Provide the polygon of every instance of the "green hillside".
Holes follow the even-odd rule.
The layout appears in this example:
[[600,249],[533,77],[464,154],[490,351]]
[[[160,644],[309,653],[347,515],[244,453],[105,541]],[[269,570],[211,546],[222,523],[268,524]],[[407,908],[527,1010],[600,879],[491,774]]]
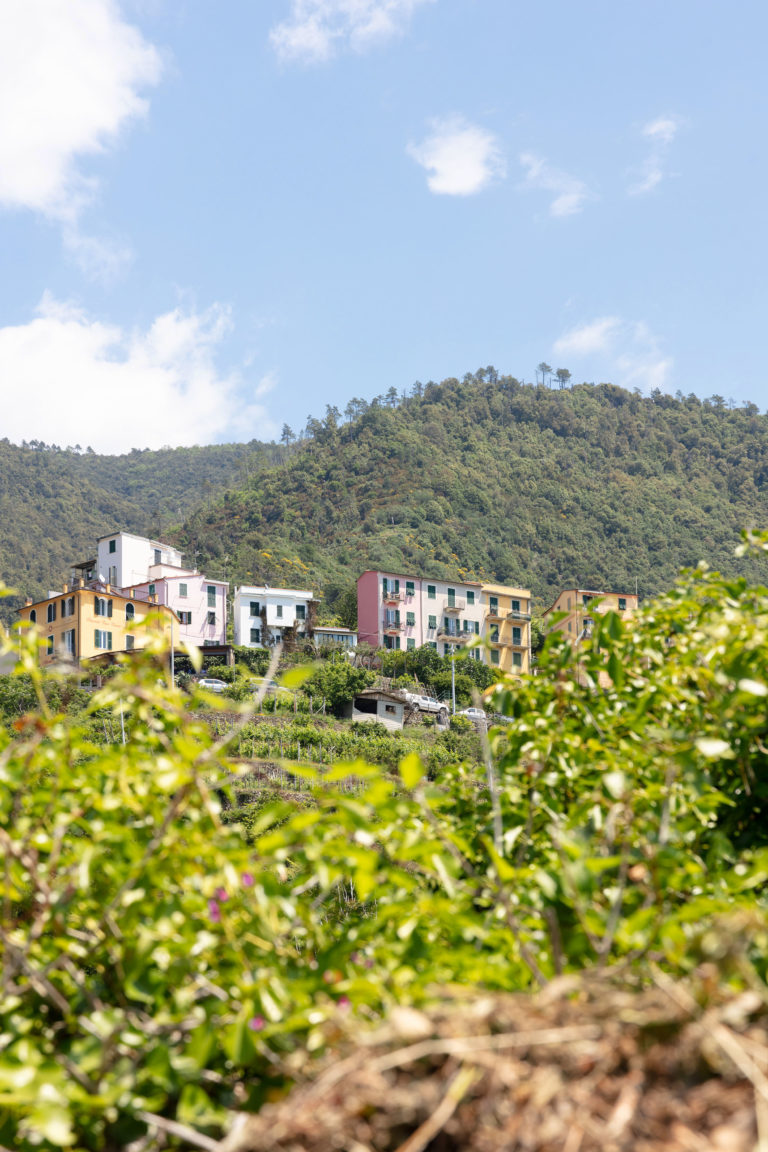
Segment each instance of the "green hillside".
[[[170,540],[213,577],[309,587],[324,593],[326,608],[339,606],[361,570],[371,566],[446,576],[484,578],[531,586],[542,607],[565,584],[635,590],[646,596],[669,586],[679,568],[704,560],[729,572],[735,568],[733,553],[741,528],[768,525],[768,419],[753,406],[729,409],[720,398],[640,396],[606,384],[555,391],[488,371],[415,388],[409,396],[350,402],[346,422],[330,407],[324,420],[310,419],[301,439],[279,445],[257,443],[135,452],[119,457],[0,441],[0,575],[12,587],[35,596],[62,582],[72,561],[86,557],[96,537],[117,527]],[[764,578],[753,560],[739,562],[751,578]]]
[[648,399],[608,384],[558,391],[519,383],[490,369],[462,379],[415,387],[411,396],[350,405],[351,420],[343,425],[332,408],[324,421],[313,420],[284,467],[263,469],[193,514],[177,538],[184,548],[196,547],[207,571],[234,579],[308,585],[324,590],[330,607],[367,566],[459,577],[488,578],[531,586],[542,605],[566,584],[639,591],[646,596],[670,585],[679,568],[703,560],[727,571],[734,570],[733,553],[741,528],[768,524],[768,420],[753,406],[730,410],[722,400],[655,394]]
[[[92,554],[96,538],[116,528],[147,534],[163,534],[195,507],[209,499],[226,485],[246,480],[250,472],[280,457],[277,448],[253,442],[249,444],[138,451],[122,456],[104,456],[89,451],[84,453],[36,444],[16,446],[5,440],[0,441],[0,576],[11,588],[35,597],[62,583],[72,563]],[[3,616],[8,620],[21,597],[15,597],[3,603]]]

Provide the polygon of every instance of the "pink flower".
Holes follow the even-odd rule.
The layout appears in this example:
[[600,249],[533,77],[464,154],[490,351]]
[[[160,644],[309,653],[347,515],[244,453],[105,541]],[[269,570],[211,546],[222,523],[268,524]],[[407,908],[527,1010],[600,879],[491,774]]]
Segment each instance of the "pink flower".
[[216,899],[222,903],[227,901],[229,897],[227,891],[222,887],[220,887],[216,890],[215,895]]
[[210,919],[215,923],[219,923],[221,919],[221,910],[218,902],[215,898],[208,901],[208,910]]
[[337,1000],[337,1007],[344,1010],[348,1009],[350,1007],[351,1003],[350,999],[347,996],[343,995]]
[[250,1019],[248,1023],[249,1028],[254,1031],[261,1031],[265,1025],[265,1021],[263,1017],[258,1015]]
[[244,887],[251,887],[254,883],[254,879],[253,875],[249,872],[243,872],[241,878],[241,882]]

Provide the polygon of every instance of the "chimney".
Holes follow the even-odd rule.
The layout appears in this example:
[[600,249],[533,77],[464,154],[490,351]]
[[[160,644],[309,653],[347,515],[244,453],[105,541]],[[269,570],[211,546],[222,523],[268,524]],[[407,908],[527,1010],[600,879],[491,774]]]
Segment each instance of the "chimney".
[[64,583],[63,588],[64,595],[65,594],[67,594],[69,590],[69,586],[68,583]]
[[106,593],[109,594],[111,590],[111,585],[108,583],[106,583],[105,588]]
[[135,589],[132,587],[130,590],[130,598],[133,599],[135,598]]
[[28,597],[26,598],[25,599],[25,607],[30,606],[31,606],[33,602],[32,598]]

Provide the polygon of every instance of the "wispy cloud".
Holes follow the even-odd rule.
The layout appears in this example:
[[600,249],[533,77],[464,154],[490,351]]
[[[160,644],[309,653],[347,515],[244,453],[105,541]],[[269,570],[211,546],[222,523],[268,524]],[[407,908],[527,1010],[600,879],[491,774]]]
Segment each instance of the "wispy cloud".
[[[233,327],[228,309],[218,305],[200,313],[175,309],[157,317],[145,331],[129,331],[94,318],[75,306],[45,294],[34,318],[25,324],[0,328],[0,379],[28,402],[11,404],[6,396],[4,434],[14,441],[38,439],[63,445],[78,443],[116,454],[138,447],[208,443],[227,436],[242,440],[275,435],[276,428],[261,404],[243,399],[244,382],[239,370],[223,372],[215,364],[221,344]],[[263,397],[275,377],[261,380],[255,394]]]
[[681,126],[682,120],[674,115],[664,115],[646,124],[642,130],[642,135],[649,143],[649,152],[643,164],[635,174],[633,182],[628,189],[628,195],[642,195],[651,191],[661,183],[666,174],[666,166],[669,150]]
[[479,192],[497,178],[503,178],[505,168],[503,156],[496,137],[490,132],[457,117],[432,122],[432,132],[420,143],[407,145],[408,154],[427,171],[427,187],[435,194],[466,196]]
[[423,4],[436,2],[433,0],[291,0],[289,17],[273,28],[269,38],[280,59],[305,63],[321,63],[336,55],[338,51],[348,47],[355,51],[364,51],[376,44],[403,34],[414,11]]
[[520,162],[525,171],[524,187],[543,190],[553,194],[549,209],[550,215],[560,217],[576,214],[582,210],[587,201],[595,197],[584,182],[548,164],[546,160],[533,153],[527,152],[520,155]]
[[581,326],[572,329],[562,335],[554,344],[554,352],[559,355],[569,355],[582,356],[604,351],[609,345],[621,322],[618,317],[610,316],[597,319]]
[[619,316],[604,316],[568,330],[554,342],[553,351],[556,357],[570,357],[584,361],[589,373],[602,378],[611,378],[616,384],[648,391],[666,388],[673,365],[672,358],[664,354],[658,339],[644,321],[625,321]]
[[129,122],[147,113],[147,102],[141,93],[160,79],[161,63],[157,50],[143,39],[138,30],[122,20],[116,0],[13,0],[4,6],[0,60],[0,207],[26,208],[72,223],[97,184],[77,166],[81,158],[105,152]]

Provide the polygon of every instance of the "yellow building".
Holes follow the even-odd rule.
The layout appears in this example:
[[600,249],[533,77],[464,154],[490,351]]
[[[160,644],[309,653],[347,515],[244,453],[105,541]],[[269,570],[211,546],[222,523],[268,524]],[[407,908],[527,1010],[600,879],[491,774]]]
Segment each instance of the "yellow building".
[[[82,580],[76,586],[64,585],[63,591],[37,603],[29,601],[19,611],[20,619],[35,625],[43,641],[40,648],[41,665],[64,660],[80,665],[90,660],[109,660],[110,654],[141,649],[160,628],[168,641],[179,636],[179,619],[170,608],[116,593],[108,584],[87,588]],[[147,624],[147,617],[158,616],[152,623]]]
[[[566,634],[574,644],[590,637],[595,614],[613,610],[624,616],[633,613],[638,608],[638,598],[637,594],[607,592],[594,590],[571,588],[561,592],[551,607],[545,610],[543,617],[550,630],[557,630]],[[557,613],[565,613],[562,619],[550,625],[548,618]]]
[[502,671],[521,674],[530,672],[531,634],[530,630],[531,610],[531,590],[494,584],[483,584],[481,595],[485,615],[483,633],[490,646],[489,663]]

